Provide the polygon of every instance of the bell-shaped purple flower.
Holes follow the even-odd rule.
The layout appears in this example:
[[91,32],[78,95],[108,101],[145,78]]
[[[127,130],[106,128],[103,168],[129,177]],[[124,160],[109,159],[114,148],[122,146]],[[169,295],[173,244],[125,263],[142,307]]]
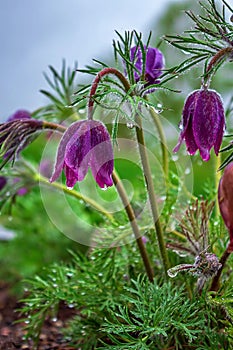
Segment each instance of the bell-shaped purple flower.
[[229,163],[231,164],[228,164],[224,171],[223,175],[219,183],[218,194],[218,199],[220,211],[223,218],[225,224],[229,231],[230,239],[230,241],[227,249],[229,253],[230,252],[233,252],[233,162]]
[[[144,78],[146,82],[145,86],[147,87],[148,86],[159,83],[158,77],[159,78],[160,77],[162,73],[162,69],[164,68],[164,57],[161,51],[156,48],[150,47],[146,48],[146,46],[144,46],[145,52],[146,52],[145,69],[145,76]],[[140,47],[136,46],[135,46],[130,49],[130,61],[135,62],[134,64],[136,69],[138,69],[134,71],[134,77],[136,82],[143,78],[141,77],[143,68],[143,55]]]
[[63,168],[65,174],[67,187],[72,188],[77,181],[82,181],[88,172],[88,168],[90,168],[97,184],[102,188],[105,188],[113,185],[112,177],[113,167],[113,150],[109,133],[102,122],[91,120],[85,120],[72,123],[64,134],[60,142],[57,153],[57,157],[54,171],[52,176],[50,179],[51,182],[55,181],[59,176]]
[[181,131],[178,143],[173,151],[177,152],[179,149],[183,140],[185,141],[188,153],[194,155],[197,150],[199,150],[201,156],[204,161],[208,161],[210,157],[210,151],[213,146],[215,153],[217,156],[222,142],[222,140],[225,127],[225,119],[223,103],[219,94],[215,90],[202,89],[192,92],[186,99],[182,115],[182,120],[180,125]]

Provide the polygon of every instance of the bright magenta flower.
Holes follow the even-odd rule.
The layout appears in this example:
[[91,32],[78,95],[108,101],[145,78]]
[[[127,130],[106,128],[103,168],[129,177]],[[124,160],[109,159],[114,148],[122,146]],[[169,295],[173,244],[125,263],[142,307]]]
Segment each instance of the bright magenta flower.
[[222,142],[222,140],[225,127],[225,119],[223,103],[219,94],[213,90],[202,89],[192,92],[186,99],[182,115],[181,127],[181,131],[178,143],[173,151],[177,152],[179,149],[183,140],[185,141],[187,150],[191,155],[195,154],[198,149],[201,156],[204,161],[208,161],[210,157],[210,151],[213,146],[215,153],[217,156]]
[[60,142],[57,153],[57,157],[54,171],[50,181],[53,182],[58,178],[63,168],[65,174],[67,187],[72,188],[77,181],[82,181],[86,175],[89,167],[91,170],[96,182],[102,189],[113,185],[112,177],[113,167],[113,150],[109,134],[104,124],[98,121],[90,120],[84,120],[73,123],[65,132]]
[[231,162],[225,169],[222,177],[219,184],[218,193],[218,199],[220,211],[226,226],[228,228],[230,237],[230,241],[227,249],[229,253],[230,252],[233,252],[233,162]]

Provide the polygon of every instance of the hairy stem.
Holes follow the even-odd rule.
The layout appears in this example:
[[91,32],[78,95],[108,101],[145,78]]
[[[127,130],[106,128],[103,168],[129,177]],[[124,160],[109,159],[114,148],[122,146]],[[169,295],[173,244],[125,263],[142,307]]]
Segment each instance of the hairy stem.
[[127,93],[130,89],[130,86],[128,81],[121,72],[114,68],[108,67],[100,71],[95,78],[90,91],[88,107],[88,119],[92,119],[93,117],[93,109],[94,101],[93,97],[96,93],[96,92],[98,85],[101,80],[105,75],[112,74],[116,76],[120,81],[122,83],[125,90]]
[[97,202],[86,196],[77,191],[68,189],[66,186],[61,183],[55,182],[49,182],[49,180],[38,173],[34,174],[34,179],[47,186],[51,188],[54,188],[64,192],[65,193],[79,200],[83,200],[84,202],[88,204],[103,215],[110,221],[115,224],[114,216],[110,213],[103,207],[97,203]]
[[137,116],[136,121],[137,125],[136,130],[137,139],[144,175],[148,193],[153,218],[155,229],[157,236],[159,247],[160,252],[165,273],[167,279],[167,271],[169,268],[169,263],[166,249],[162,230],[161,225],[159,218],[159,214],[156,197],[154,189],[154,186],[152,178],[150,166],[145,143],[141,120],[139,116]]
[[231,45],[220,50],[213,56],[208,65],[206,70],[205,75],[203,79],[203,87],[204,85],[207,89],[208,88],[213,71],[215,66],[222,61],[227,57],[233,55],[233,48]]
[[213,278],[212,283],[210,289],[210,291],[218,291],[220,284],[220,277],[222,273],[222,271],[225,266],[226,262],[229,257],[231,253],[232,252],[228,251],[228,247],[224,252],[220,260],[219,259],[219,264],[220,262],[222,266],[221,267],[218,271],[215,277]]
[[148,255],[143,242],[142,239],[139,228],[137,224],[136,217],[133,209],[130,203],[126,192],[120,179],[114,170],[112,177],[116,188],[124,206],[124,208],[126,212],[131,226],[141,255],[145,268],[147,274],[150,281],[153,281],[154,275],[154,273],[150,263]]
[[65,132],[67,128],[66,127],[59,124],[46,121],[43,121],[43,129],[53,130],[58,132],[63,133]]

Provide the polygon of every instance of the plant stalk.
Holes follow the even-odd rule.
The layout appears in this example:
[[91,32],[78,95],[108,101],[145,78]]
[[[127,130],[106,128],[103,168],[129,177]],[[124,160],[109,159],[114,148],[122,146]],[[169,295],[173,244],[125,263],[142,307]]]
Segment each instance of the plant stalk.
[[159,116],[155,111],[154,108],[151,107],[150,109],[150,113],[153,119],[153,120],[158,132],[160,140],[160,145],[162,153],[163,166],[164,176],[165,174],[166,184],[168,180],[169,164],[168,156],[167,145],[165,135],[160,121]]
[[140,252],[145,268],[147,275],[150,281],[152,282],[154,278],[154,274],[144,243],[143,243],[139,228],[137,224],[136,217],[133,209],[129,201],[127,194],[119,177],[116,173],[115,170],[112,175],[113,180],[114,184],[123,204],[129,220],[131,226]]
[[136,125],[137,123],[136,131],[137,139],[143,170],[149,198],[151,208],[154,224],[155,229],[157,236],[159,247],[166,279],[168,278],[167,273],[168,268],[169,270],[169,262],[166,248],[162,231],[161,224],[159,219],[159,215],[156,197],[154,189],[153,179],[152,179],[150,166],[145,143],[141,120],[139,116],[136,116]]
[[66,186],[61,183],[55,182],[49,182],[49,180],[45,177],[37,173],[34,175],[34,179],[47,186],[58,189],[75,198],[83,201],[88,204],[107,218],[110,222],[115,223],[115,220],[112,214],[107,211],[107,210],[92,199],[84,195],[77,191],[68,189]]

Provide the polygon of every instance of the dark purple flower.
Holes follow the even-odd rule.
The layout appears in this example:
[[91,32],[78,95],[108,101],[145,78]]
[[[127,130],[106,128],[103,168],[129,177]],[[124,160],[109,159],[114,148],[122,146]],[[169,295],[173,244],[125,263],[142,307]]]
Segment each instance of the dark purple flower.
[[130,49],[130,59],[133,63],[134,61],[135,68],[138,69],[134,71],[134,77],[136,82],[143,79],[146,81],[145,87],[159,83],[158,77],[159,78],[160,77],[162,73],[162,69],[164,68],[164,57],[161,51],[156,48],[150,47],[146,48],[146,46],[144,46],[144,48],[146,53],[145,70],[145,77],[141,77],[143,69],[143,57],[142,52],[140,47],[136,46],[135,46]]
[[72,123],[64,134],[61,140],[58,148],[56,162],[54,171],[50,181],[53,182],[58,178],[63,168],[65,174],[67,187],[72,188],[77,181],[82,181],[86,175],[89,167],[91,170],[96,182],[102,189],[113,185],[112,177],[113,167],[113,150],[109,134],[105,126],[101,122],[92,120],[85,120]]
[[7,121],[10,122],[8,121],[13,121],[23,119],[27,119],[31,118],[31,114],[26,110],[17,110],[14,114],[9,117],[8,117]]
[[223,218],[225,224],[229,231],[230,238],[230,242],[228,248],[226,249],[230,252],[233,252],[233,162],[229,163],[231,164],[228,164],[224,171],[223,175],[219,183],[218,194],[218,199],[220,211]]
[[0,176],[0,191],[4,188],[7,183],[7,178],[3,176]]
[[192,92],[186,99],[182,115],[181,127],[181,131],[178,143],[173,151],[177,152],[179,149],[183,140],[185,141],[188,153],[192,155],[199,149],[201,157],[204,161],[208,161],[210,157],[210,149],[214,147],[215,154],[218,155],[222,140],[225,127],[225,119],[223,103],[219,94],[215,90],[202,89]]

